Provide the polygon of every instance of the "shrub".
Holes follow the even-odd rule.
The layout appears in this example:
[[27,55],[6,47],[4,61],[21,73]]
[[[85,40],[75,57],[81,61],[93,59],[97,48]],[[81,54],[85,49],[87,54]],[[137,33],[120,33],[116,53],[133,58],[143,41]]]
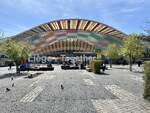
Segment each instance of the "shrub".
[[144,94],[143,95],[145,99],[150,100],[150,61],[146,61],[145,63],[144,61]]
[[96,74],[100,74],[101,72],[100,73],[100,68],[102,64],[102,61],[100,60],[93,60],[93,62],[92,60],[90,64],[92,71]]
[[89,67],[91,70],[92,72],[92,65],[93,61],[90,61]]

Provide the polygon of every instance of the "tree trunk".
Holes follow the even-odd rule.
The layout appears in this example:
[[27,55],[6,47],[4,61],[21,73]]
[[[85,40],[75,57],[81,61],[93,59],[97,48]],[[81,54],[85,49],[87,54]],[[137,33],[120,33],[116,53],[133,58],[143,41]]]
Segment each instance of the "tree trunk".
[[20,72],[18,63],[16,61],[16,73],[19,74]]
[[133,56],[129,55],[129,70],[132,71],[132,57]]
[[111,58],[109,62],[110,64],[110,68],[112,68],[112,62]]

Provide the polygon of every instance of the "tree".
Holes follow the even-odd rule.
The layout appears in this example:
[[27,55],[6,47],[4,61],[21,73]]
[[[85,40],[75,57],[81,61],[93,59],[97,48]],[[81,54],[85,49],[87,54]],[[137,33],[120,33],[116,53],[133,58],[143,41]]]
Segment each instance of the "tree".
[[3,37],[4,39],[4,35],[1,31],[0,34],[0,45],[2,42]]
[[123,44],[122,53],[126,58],[127,56],[127,58],[129,61],[129,68],[131,72],[132,70],[132,65],[133,59],[137,59],[141,57],[141,56],[144,51],[144,47],[142,43],[141,44],[141,39],[138,37],[141,37],[137,34],[132,34],[130,35],[123,40]]
[[0,32],[0,39],[4,38],[4,33],[2,32]]
[[147,36],[150,36],[150,21],[149,20],[147,21],[146,22],[144,26],[144,30]]
[[1,49],[5,55],[6,54],[13,62],[14,60],[16,67],[16,72],[19,72],[19,63],[21,59],[27,59],[29,57],[30,53],[30,47],[27,43],[19,41],[19,42],[16,41],[11,39],[7,39],[9,40],[4,41],[1,47]]
[[110,68],[112,68],[112,60],[119,58],[120,54],[120,48],[115,44],[112,44],[108,45],[106,52],[108,59],[109,57]]
[[100,48],[96,48],[95,50],[96,54],[96,59],[100,59],[101,57],[101,49]]

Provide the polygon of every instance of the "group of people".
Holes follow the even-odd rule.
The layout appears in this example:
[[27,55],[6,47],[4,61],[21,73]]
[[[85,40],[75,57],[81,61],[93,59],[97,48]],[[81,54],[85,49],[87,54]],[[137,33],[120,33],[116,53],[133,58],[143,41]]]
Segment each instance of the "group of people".
[[[138,66],[139,68],[142,64],[142,61],[141,60],[137,60],[136,63]],[[122,62],[123,67],[126,63],[126,61],[124,59]],[[133,63],[134,63],[134,62],[133,61]]]

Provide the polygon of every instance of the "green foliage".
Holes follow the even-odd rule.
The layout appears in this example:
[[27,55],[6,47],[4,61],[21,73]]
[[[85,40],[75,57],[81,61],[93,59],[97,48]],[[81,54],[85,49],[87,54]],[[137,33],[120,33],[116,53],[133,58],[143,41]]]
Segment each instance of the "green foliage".
[[100,48],[96,48],[95,51],[96,52],[101,52],[101,49]]
[[111,69],[112,67],[112,60],[118,59],[120,56],[120,48],[115,44],[111,44],[107,47],[106,54],[109,59],[110,67]]
[[123,40],[123,44],[122,53],[124,56],[132,57],[132,60],[134,58],[135,59],[140,58],[138,57],[142,57],[141,56],[144,51],[144,46],[143,46],[139,37],[140,36],[136,34],[132,34],[130,35]]
[[136,34],[132,34],[130,35],[123,40],[123,47],[121,51],[123,56],[125,56],[129,61],[130,67],[130,71],[132,71],[132,61],[133,59],[137,59],[141,57],[144,51],[144,47],[142,43],[141,42],[140,36]]
[[6,54],[12,61],[16,62],[20,61],[20,59],[24,58],[28,58],[30,54],[30,46],[24,42],[18,42],[14,40],[9,39],[9,40],[4,41],[1,47],[1,49],[5,55]]
[[29,58],[29,57],[31,54],[30,49],[30,45],[26,44],[28,43],[22,42],[20,42],[18,43],[22,46],[21,51],[21,58],[25,59]]
[[4,37],[4,33],[2,32],[0,32],[0,39],[3,39]]
[[4,33],[0,32],[0,54],[2,51],[2,46],[4,35]]
[[100,60],[93,60],[92,62],[91,60],[90,66],[92,70],[95,74],[100,74],[100,68],[102,64],[102,61]]
[[145,99],[150,100],[150,61],[145,61],[144,64],[144,82],[145,80],[144,85],[144,94],[143,95]]
[[109,56],[109,59],[116,59],[120,57],[120,48],[115,44],[110,44],[107,49],[106,52],[108,58]]

